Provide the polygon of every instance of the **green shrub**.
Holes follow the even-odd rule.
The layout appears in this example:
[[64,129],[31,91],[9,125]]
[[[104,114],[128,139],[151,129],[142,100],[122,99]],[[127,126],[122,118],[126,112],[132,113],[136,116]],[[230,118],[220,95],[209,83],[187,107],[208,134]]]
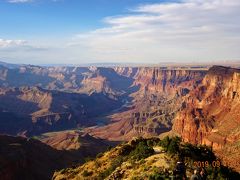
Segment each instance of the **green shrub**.
[[181,140],[179,137],[175,137],[171,139],[168,146],[167,151],[168,152],[171,154],[175,154],[179,153],[179,148]]
[[104,153],[101,152],[97,154],[96,157],[97,158],[98,158],[102,157]]
[[149,180],[165,180],[165,176],[164,176],[161,174],[155,173],[157,174],[153,174],[149,176]]
[[144,159],[143,159],[138,163],[143,164],[146,162]]
[[83,177],[87,177],[92,175],[93,173],[94,172],[85,170],[82,174]]
[[150,139],[148,141],[147,139],[147,144],[149,147],[153,147],[154,143],[154,141]]
[[167,135],[164,139],[159,142],[159,145],[163,147],[166,152],[170,143],[170,139]]
[[123,156],[129,155],[134,149],[134,146],[127,144],[123,145],[123,146],[120,151],[119,154]]
[[194,161],[212,161],[216,159],[216,157],[209,147],[205,146],[195,146],[191,144],[187,143],[187,144],[181,146],[181,148],[180,155],[184,157],[188,157],[192,159]]
[[89,157],[84,158],[84,161],[87,162],[88,162],[94,159],[95,158]]
[[99,174],[99,178],[102,179],[103,179],[109,176],[116,168],[121,166],[121,165],[124,160],[125,159],[121,156],[118,157],[112,161],[111,166],[107,169]]
[[113,147],[109,145],[107,148],[107,151],[110,151]]
[[110,170],[114,171],[115,169],[121,165],[124,160],[124,158],[120,156],[118,157],[112,161],[111,165]]
[[147,143],[143,141],[144,142],[140,142],[137,146],[135,150],[130,153],[130,156],[134,159],[139,160],[144,159],[152,155],[153,153],[154,155],[154,151],[153,148],[148,146]]

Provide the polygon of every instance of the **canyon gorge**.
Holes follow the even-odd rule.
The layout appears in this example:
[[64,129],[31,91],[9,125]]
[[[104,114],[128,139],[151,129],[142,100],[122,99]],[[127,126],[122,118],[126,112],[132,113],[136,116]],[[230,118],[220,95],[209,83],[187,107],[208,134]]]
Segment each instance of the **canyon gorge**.
[[[240,65],[234,68],[219,66],[185,66],[163,67],[128,67],[124,66],[106,67],[67,67],[62,66],[56,67],[49,67],[26,65],[9,66],[3,63],[0,67],[0,134],[33,138],[40,143],[48,146],[51,150],[74,151],[74,153],[64,155],[67,159],[78,158],[82,163],[85,156],[93,156],[102,151],[106,150],[108,146],[114,146],[120,142],[127,141],[137,137],[159,137],[163,135],[180,136],[185,143],[208,145],[213,149],[224,164],[240,172],[240,97]],[[86,153],[96,146],[100,147],[91,154]],[[9,136],[2,136],[8,141],[12,141]],[[16,142],[21,141],[20,145],[23,140],[17,138]],[[66,164],[61,165],[62,169]]]

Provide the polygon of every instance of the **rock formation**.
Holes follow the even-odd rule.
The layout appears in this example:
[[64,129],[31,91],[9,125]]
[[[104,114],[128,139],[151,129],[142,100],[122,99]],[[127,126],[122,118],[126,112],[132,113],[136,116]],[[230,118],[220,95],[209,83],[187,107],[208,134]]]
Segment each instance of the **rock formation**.
[[135,136],[147,136],[158,135],[163,132],[169,131],[172,126],[172,121],[176,114],[184,105],[182,98],[198,85],[207,71],[201,70],[185,70],[187,69],[171,70],[153,67],[137,68],[126,68],[123,67],[114,69],[122,76],[131,77],[134,79],[132,87],[133,86],[137,87],[136,91],[130,94],[130,103],[126,103],[126,109],[119,113],[118,112],[108,117],[113,121],[110,125],[87,131],[96,136],[113,140],[128,140]]
[[[15,137],[3,135],[0,135],[0,174],[1,180],[23,179],[32,180],[47,180],[51,178],[55,170],[59,170],[63,168],[72,167],[83,163],[87,157],[90,158],[95,157],[99,153],[107,150],[109,146],[108,142],[98,139],[91,137],[90,135],[75,131],[64,131],[66,132],[61,132],[45,134],[41,137],[40,141],[36,139],[31,138]],[[69,140],[75,140],[72,142]]]
[[[236,144],[240,143],[240,133],[239,135],[240,126],[240,69],[236,69],[218,66],[211,67],[204,78],[201,84],[199,84],[197,88],[190,92],[185,98],[184,103],[187,105],[175,117],[173,127],[173,131],[179,134],[184,140],[184,141],[196,144],[204,144],[212,146],[214,150],[219,151],[219,153],[228,146],[228,151],[238,151],[232,159],[236,160],[235,165],[240,159],[239,148]],[[240,168],[239,163],[237,167],[235,168]]]
[[89,96],[85,94],[71,93],[56,91],[46,90],[39,87],[22,87],[20,88],[0,88],[0,99],[1,103],[0,106],[0,132],[16,135],[16,134],[29,136],[49,131],[53,131],[79,127],[77,126],[92,125],[100,123],[90,119],[100,116],[120,106],[119,103],[116,101],[107,97],[102,94],[93,94]]

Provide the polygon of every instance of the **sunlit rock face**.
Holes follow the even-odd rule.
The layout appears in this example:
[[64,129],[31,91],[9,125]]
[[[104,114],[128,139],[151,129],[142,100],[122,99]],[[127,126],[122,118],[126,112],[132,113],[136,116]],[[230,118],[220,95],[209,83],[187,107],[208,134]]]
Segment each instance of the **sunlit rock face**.
[[111,116],[112,124],[91,130],[91,133],[102,138],[106,138],[112,140],[127,140],[137,136],[147,136],[158,135],[171,129],[172,125],[172,121],[174,118],[176,113],[184,107],[183,98],[193,89],[198,85],[206,74],[206,70],[189,70],[178,68],[180,69],[169,69],[157,67],[119,67],[114,69],[119,75],[132,78],[133,80],[131,87],[138,87],[129,95],[131,102],[126,111],[116,113]]
[[[173,131],[177,132],[184,140],[184,141],[196,144],[204,144],[212,146],[217,152],[218,150],[221,155],[226,147],[229,152],[233,152],[237,149],[240,138],[240,74],[240,70],[226,67],[216,66],[210,68],[207,74],[204,78],[201,84],[199,84],[197,88],[189,93],[185,99],[186,107],[175,116],[173,127]],[[231,158],[239,161],[239,156],[235,152],[235,156]]]
[[[203,143],[206,141],[205,137],[209,134],[219,134],[220,131],[222,135],[229,136],[229,132],[233,130],[234,128],[239,126],[239,115],[238,111],[240,110],[240,83],[240,70],[216,66],[211,68],[203,80],[202,83],[185,98],[186,106],[182,111],[178,113],[174,123],[173,129],[180,134],[187,141],[194,143]],[[232,122],[228,126],[227,122]]]

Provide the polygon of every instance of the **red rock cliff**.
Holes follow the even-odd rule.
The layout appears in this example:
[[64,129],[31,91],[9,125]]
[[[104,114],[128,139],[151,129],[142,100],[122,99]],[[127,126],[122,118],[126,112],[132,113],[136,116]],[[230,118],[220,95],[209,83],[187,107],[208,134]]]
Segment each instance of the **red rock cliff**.
[[131,77],[133,80],[131,87],[140,87],[130,95],[132,99],[130,104],[128,110],[121,113],[116,113],[111,116],[113,123],[109,125],[92,130],[93,135],[103,138],[108,138],[112,140],[128,140],[135,136],[156,135],[170,130],[172,126],[172,120],[175,116],[175,113],[181,109],[182,103],[182,97],[186,95],[190,90],[194,89],[203,78],[206,72],[205,70],[196,70],[174,69],[164,69],[160,67],[140,67],[136,68],[120,67],[115,69],[115,71],[122,76]]
[[[212,146],[214,150],[218,150],[222,151],[226,146],[230,147],[229,151],[235,152],[237,148],[234,146],[240,142],[240,132],[239,134],[240,126],[240,69],[236,69],[218,66],[213,66],[209,71],[197,88],[189,93],[185,99],[186,107],[175,116],[173,127],[173,131],[181,135],[184,141],[196,144],[204,144]],[[233,158],[240,158],[240,153]]]

